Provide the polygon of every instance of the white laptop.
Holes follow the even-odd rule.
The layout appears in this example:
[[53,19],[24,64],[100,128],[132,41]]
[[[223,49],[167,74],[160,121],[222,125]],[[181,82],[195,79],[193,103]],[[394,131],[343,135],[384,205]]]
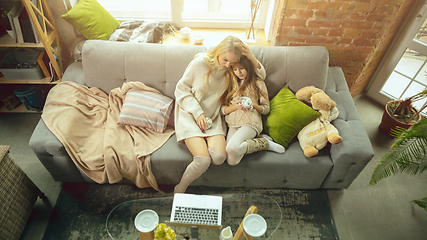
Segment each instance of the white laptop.
[[180,193],[176,193],[174,196],[171,214],[170,222],[167,222],[168,224],[177,226],[192,227],[208,228],[221,229],[222,211],[222,196],[200,195]]

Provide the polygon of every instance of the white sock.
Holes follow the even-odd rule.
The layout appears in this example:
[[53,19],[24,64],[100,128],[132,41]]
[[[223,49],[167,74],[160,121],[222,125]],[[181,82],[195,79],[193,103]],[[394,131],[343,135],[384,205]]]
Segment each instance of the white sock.
[[279,153],[283,153],[285,152],[285,148],[281,145],[275,142],[274,141],[271,137],[265,134],[262,134],[259,136],[265,139],[269,142],[269,146],[268,150]]

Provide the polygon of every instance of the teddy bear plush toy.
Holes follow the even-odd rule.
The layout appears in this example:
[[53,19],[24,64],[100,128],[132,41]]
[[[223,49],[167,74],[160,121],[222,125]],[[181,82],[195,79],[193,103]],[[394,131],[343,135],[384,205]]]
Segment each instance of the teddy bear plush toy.
[[309,86],[301,89],[295,94],[297,99],[310,103],[313,109],[318,110],[321,114],[321,116],[310,123],[301,130],[298,135],[298,139],[306,157],[311,157],[317,155],[319,150],[325,147],[329,141],[332,144],[339,143],[342,139],[337,130],[330,122],[337,118],[339,113],[335,103],[324,91],[313,86]]

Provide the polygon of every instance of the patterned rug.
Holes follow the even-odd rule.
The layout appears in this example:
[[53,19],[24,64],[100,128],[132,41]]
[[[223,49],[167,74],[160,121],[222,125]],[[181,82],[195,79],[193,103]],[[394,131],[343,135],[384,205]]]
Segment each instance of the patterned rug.
[[[105,224],[108,214],[114,207],[123,202],[135,199],[173,196],[173,187],[167,186],[160,186],[162,191],[158,192],[152,189],[140,189],[128,184],[105,185],[82,183],[64,183],[44,235],[44,240],[74,240],[78,239],[105,240],[111,239],[106,230]],[[201,194],[259,193],[273,197],[281,207],[283,218],[278,229],[270,239],[329,240],[339,240],[333,218],[328,197],[326,190],[306,190],[272,189],[226,188],[198,187],[189,187],[187,192]],[[201,235],[199,239],[204,240]]]

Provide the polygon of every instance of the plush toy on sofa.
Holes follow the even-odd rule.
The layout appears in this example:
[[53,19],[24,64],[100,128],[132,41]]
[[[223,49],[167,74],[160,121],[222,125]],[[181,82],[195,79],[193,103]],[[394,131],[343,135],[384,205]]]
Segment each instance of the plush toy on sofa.
[[299,132],[298,137],[300,145],[303,150],[306,157],[311,157],[317,155],[319,150],[326,146],[328,142],[334,144],[339,143],[342,139],[337,130],[330,122],[337,118],[338,114],[338,110],[335,103],[324,91],[313,86],[309,86],[301,89],[295,94],[298,99],[310,103],[314,109],[319,111],[322,115],[318,118],[314,120],[306,126]]

